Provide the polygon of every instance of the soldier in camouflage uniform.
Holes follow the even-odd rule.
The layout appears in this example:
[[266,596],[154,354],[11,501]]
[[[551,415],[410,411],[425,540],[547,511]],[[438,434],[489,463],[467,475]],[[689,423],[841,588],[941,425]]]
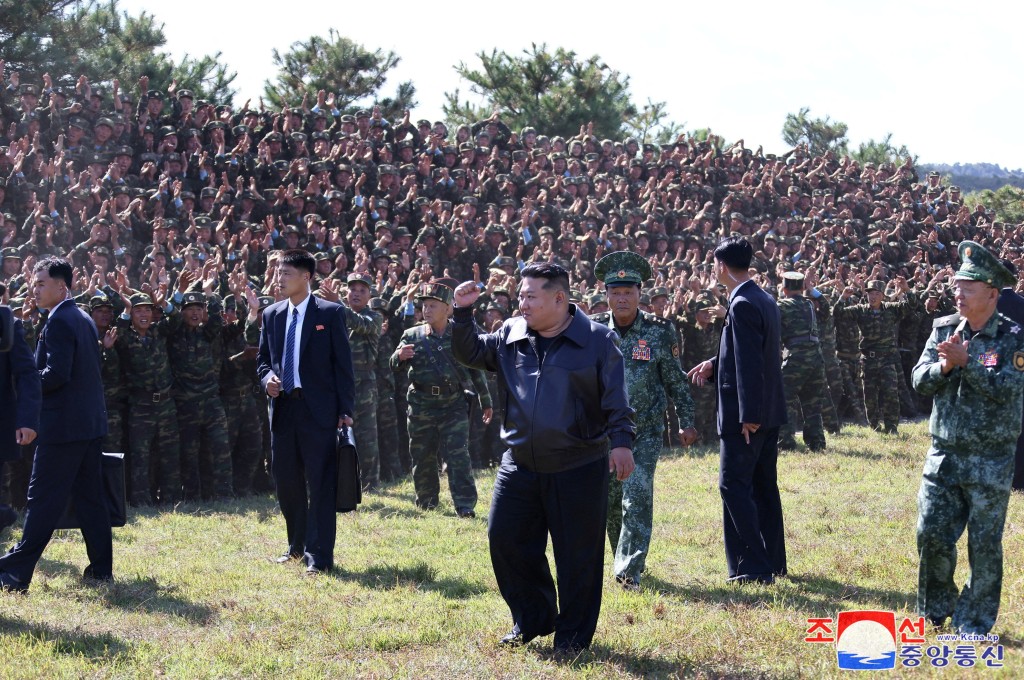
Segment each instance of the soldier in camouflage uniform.
[[867,425],[862,382],[862,364],[859,347],[860,341],[860,332],[856,319],[837,316],[836,311],[839,301],[831,303],[832,315],[835,324],[836,354],[840,369],[841,379],[841,388],[836,406],[839,416],[860,425]]
[[614,569],[616,580],[628,589],[638,589],[650,544],[653,518],[654,474],[662,446],[667,391],[675,404],[681,428],[680,435],[683,446],[688,446],[698,439],[693,424],[694,409],[685,374],[679,363],[680,350],[676,330],[669,321],[639,309],[640,285],[651,276],[650,264],[637,253],[621,251],[604,256],[597,264],[594,274],[605,283],[611,311],[596,315],[594,321],[613,327],[621,338],[620,348],[625,361],[625,375],[631,408],[636,412],[636,438],[632,449],[636,468],[625,481],[612,480],[609,488],[608,535],[615,554]]
[[373,280],[368,273],[352,273],[347,277],[348,291],[345,300],[347,304],[345,317],[349,336],[355,379],[355,397],[354,432],[360,464],[361,481],[365,490],[375,490],[380,481],[380,463],[377,418],[377,404],[378,398],[376,370],[383,319],[379,313],[369,308]]
[[370,308],[382,316],[382,329],[378,344],[377,360],[375,368],[378,395],[376,412],[378,436],[378,448],[380,463],[380,479],[384,482],[393,482],[401,478],[403,474],[399,453],[398,434],[398,418],[394,394],[395,390],[394,374],[390,367],[390,357],[395,347],[391,344],[389,331],[392,320],[387,310],[387,306],[381,298],[373,298],[370,302]]
[[[181,499],[180,448],[176,405],[171,396],[172,376],[167,349],[167,337],[171,329],[180,323],[180,317],[169,303],[165,309],[166,314],[158,323],[152,323],[154,302],[149,295],[142,293],[128,295],[126,290],[122,292],[125,309],[118,321],[117,349],[128,396],[128,441],[130,465],[130,501],[132,505],[147,505],[153,502],[172,503]],[[150,457],[155,444],[158,448],[158,456]]]
[[[951,616],[953,626],[960,634],[988,634],[998,615],[1002,581],[1002,538],[1013,475],[1016,440],[1021,431],[1020,415],[1024,399],[1024,329],[996,311],[1000,288],[1016,283],[1013,276],[994,256],[977,243],[965,240],[958,246],[962,264],[955,277],[956,300],[959,313],[937,319],[927,345],[913,372],[914,389],[934,398],[930,424],[932,443],[925,461],[918,501],[917,545],[920,557],[917,610],[939,627]],[[957,556],[956,544],[966,527],[968,534],[968,558],[971,576],[959,594],[954,578]]]
[[120,361],[115,346],[118,330],[112,326],[115,315],[113,300],[105,294],[99,294],[92,297],[89,304],[91,317],[96,325],[100,341],[100,348],[102,361],[101,370],[108,421],[108,432],[104,439],[103,450],[107,452],[125,452],[125,438],[124,415],[127,404],[125,388],[122,379]]
[[[723,322],[717,311],[726,311],[720,306],[716,297],[709,291],[705,291],[698,295],[691,309],[685,312],[683,318],[683,344],[684,354],[683,367],[693,367],[717,353],[721,336]],[[717,439],[717,397],[714,385],[699,385],[691,384],[690,388],[694,407],[694,426],[703,442],[711,442]]]
[[895,333],[899,319],[906,309],[914,305],[915,299],[905,279],[899,277],[896,284],[905,296],[900,302],[884,301],[885,283],[878,280],[869,281],[867,285],[868,304],[851,305],[847,302],[854,292],[850,286],[845,289],[835,311],[837,317],[856,319],[861,335],[860,349],[863,359],[863,391],[868,421],[872,428],[890,434],[896,434],[899,420],[898,351],[896,346]]
[[399,346],[391,357],[392,369],[408,373],[410,384],[408,395],[408,426],[417,506],[428,509],[437,507],[439,494],[438,455],[443,450],[447,466],[450,491],[459,517],[474,517],[477,494],[468,448],[468,408],[466,390],[475,392],[485,419],[489,421],[492,415],[490,398],[482,371],[467,368],[456,362],[451,353],[451,315],[454,290],[441,284],[423,284],[417,297],[422,301],[425,322],[406,331]]
[[174,379],[172,392],[175,398],[179,430],[183,491],[185,500],[224,499],[233,497],[231,453],[228,440],[226,415],[220,397],[220,378],[223,353],[223,320],[219,299],[208,300],[203,292],[191,291],[180,296],[181,311],[178,316],[183,320],[168,334],[167,347]]
[[842,422],[838,412],[842,396],[842,373],[837,355],[835,320],[832,315],[832,307],[828,299],[814,287],[804,293],[808,300],[813,304],[818,325],[818,334],[823,362],[827,390],[822,396],[822,420],[825,431],[837,435],[841,430]]
[[[259,386],[256,371],[257,346],[249,343],[251,339],[258,343],[258,301],[254,292],[245,288],[252,299],[247,307],[241,306],[240,289],[224,300],[224,312],[225,322],[223,330],[220,384],[220,398],[225,411],[228,448],[231,456],[232,486],[236,495],[243,496],[251,493],[253,480],[262,453],[263,445],[257,402]],[[238,311],[246,312],[246,319],[238,318]]]
[[783,276],[784,290],[777,303],[780,311],[782,344],[784,349],[783,376],[788,415],[788,422],[780,427],[779,449],[795,449],[794,423],[798,414],[802,414],[803,430],[803,439],[809,450],[818,451],[825,449],[826,442],[822,421],[823,399],[827,399],[827,387],[818,334],[818,325],[813,303],[804,296],[805,276],[798,272],[785,272]]

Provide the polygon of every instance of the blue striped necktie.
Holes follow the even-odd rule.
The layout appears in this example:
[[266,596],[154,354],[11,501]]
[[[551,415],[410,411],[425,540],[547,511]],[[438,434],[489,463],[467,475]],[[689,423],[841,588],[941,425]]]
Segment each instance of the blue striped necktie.
[[293,308],[292,318],[288,328],[286,342],[282,383],[284,392],[289,393],[293,390],[295,385],[294,376],[294,356],[296,328],[299,320],[297,308]]

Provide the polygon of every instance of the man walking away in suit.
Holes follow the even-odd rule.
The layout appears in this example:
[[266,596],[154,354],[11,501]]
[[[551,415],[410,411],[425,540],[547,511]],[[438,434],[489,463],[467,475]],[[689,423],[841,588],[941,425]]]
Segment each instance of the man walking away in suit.
[[46,257],[34,269],[32,286],[38,306],[50,312],[40,333],[35,356],[43,394],[39,434],[28,491],[28,502],[22,540],[0,559],[0,590],[27,592],[35,568],[68,501],[72,497],[90,561],[83,575],[88,581],[112,581],[112,540],[110,519],[102,482],[102,441],[107,432],[98,334],[94,323],[69,297],[73,273],[72,265],[64,259]]
[[[34,359],[26,341],[21,320],[15,319],[13,324],[14,336],[11,350],[0,354],[0,404],[4,404],[0,411],[0,479],[3,478],[5,462],[21,458],[22,446],[30,444],[36,437],[39,425],[41,394],[39,374],[35,367]],[[17,513],[8,505],[0,503],[0,532],[17,521]]]
[[786,563],[783,520],[776,470],[779,428],[787,422],[781,365],[781,330],[780,313],[775,301],[750,278],[749,268],[753,252],[749,242],[740,237],[724,239],[714,252],[716,276],[729,291],[730,303],[717,357],[703,362],[689,371],[689,376],[697,384],[715,381],[718,398],[718,426],[720,437],[720,492],[723,502],[725,550],[731,583],[771,583],[776,575],[786,575]]
[[343,306],[310,295],[310,284],[315,268],[315,259],[304,250],[285,251],[278,269],[278,287],[285,298],[264,310],[259,346],[257,369],[263,388],[271,399],[270,407],[272,467],[280,507],[286,523],[288,548],[277,562],[302,559],[310,576],[331,569],[336,535],[337,445],[336,428],[353,423],[354,403],[354,372]]

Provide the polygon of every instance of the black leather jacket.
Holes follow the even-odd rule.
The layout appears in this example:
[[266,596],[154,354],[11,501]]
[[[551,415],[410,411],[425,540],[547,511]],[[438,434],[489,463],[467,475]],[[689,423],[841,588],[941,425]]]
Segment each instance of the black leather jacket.
[[614,331],[594,322],[570,304],[573,321],[544,353],[543,362],[538,361],[524,318],[516,317],[506,321],[497,332],[481,334],[472,319],[472,308],[455,308],[452,351],[458,360],[468,366],[497,372],[499,381],[505,386],[504,420],[501,435],[517,466],[530,471],[544,473],[560,472],[590,463],[608,454],[610,447],[632,447],[635,434],[633,411],[629,405],[624,372],[624,364]]

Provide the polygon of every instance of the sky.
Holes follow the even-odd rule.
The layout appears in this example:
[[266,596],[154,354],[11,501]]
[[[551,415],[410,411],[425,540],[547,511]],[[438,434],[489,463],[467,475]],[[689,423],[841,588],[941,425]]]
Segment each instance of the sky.
[[164,24],[167,51],[174,57],[222,52],[222,59],[238,72],[236,104],[263,94],[263,82],[274,77],[272,49],[285,52],[292,43],[333,29],[370,49],[393,50],[401,59],[382,90],[386,97],[402,81],[411,80],[418,90],[412,118],[442,119],[444,92],[469,90],[453,68],[461,62],[477,69],[477,53],[499,49],[516,55],[534,43],[573,50],[584,58],[597,53],[611,68],[629,76],[634,103],[666,102],[670,118],[690,130],[708,127],[727,140],[743,139],[749,149],[762,145],[767,153],[787,150],[780,133],[787,114],[809,106],[812,117],[828,117],[848,124],[851,146],[892,133],[895,146],[905,145],[924,163],[994,163],[1009,169],[1024,168],[1024,134],[1021,130],[1023,41],[1018,38],[1024,7],[1021,3],[867,0],[859,2],[679,2],[659,9],[658,3],[613,2],[577,3],[527,0],[511,3],[448,2],[330,3],[296,0],[241,12],[237,3],[158,2],[151,0],[119,0],[119,7],[133,16],[146,10]]

